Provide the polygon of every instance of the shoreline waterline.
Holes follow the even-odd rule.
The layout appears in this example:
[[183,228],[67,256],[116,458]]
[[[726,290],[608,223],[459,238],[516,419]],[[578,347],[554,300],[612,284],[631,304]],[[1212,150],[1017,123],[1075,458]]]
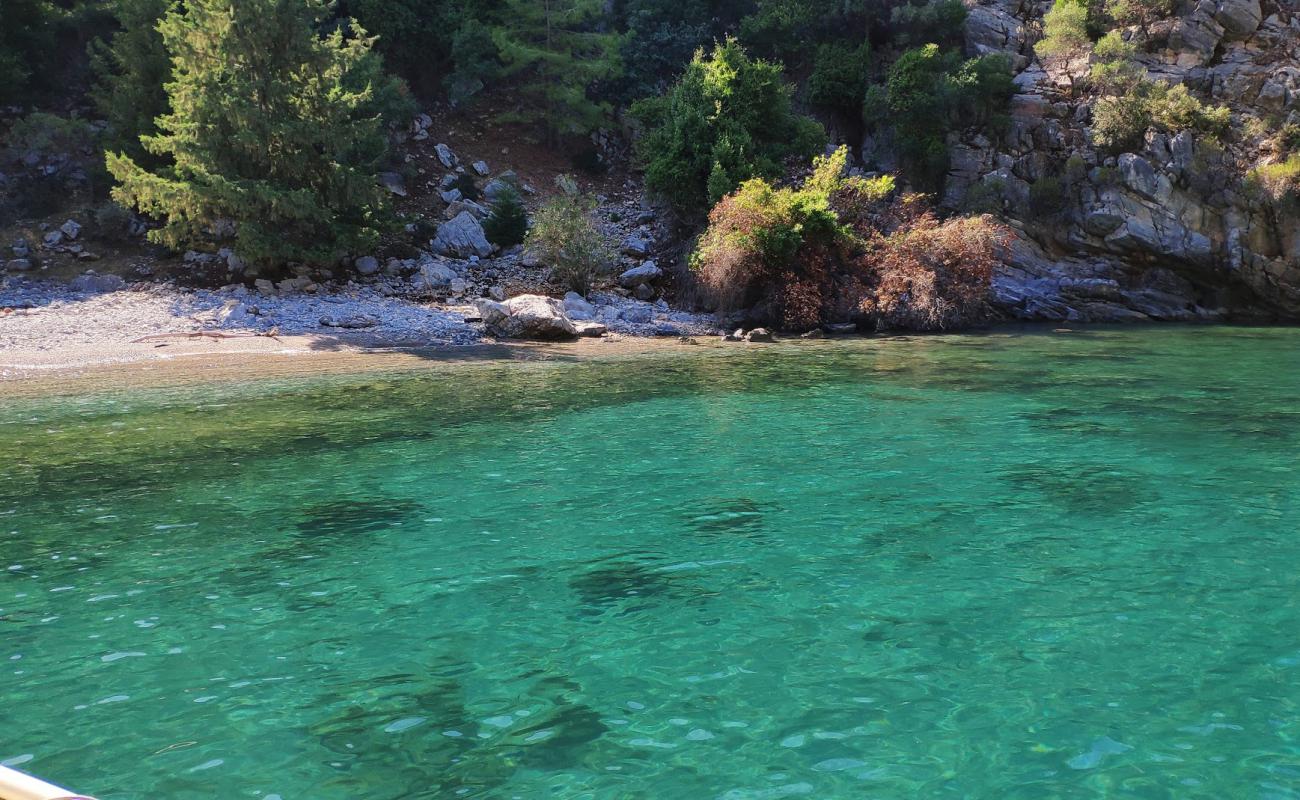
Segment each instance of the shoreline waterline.
[[[489,363],[592,360],[687,352],[724,354],[777,347],[876,346],[925,338],[938,340],[1023,337],[1093,335],[1132,330],[1135,324],[1012,323],[952,333],[854,335],[821,339],[783,338],[773,345],[722,341],[716,336],[674,337],[611,336],[559,342],[502,341],[453,346],[391,341],[363,335],[349,337],[310,335],[155,339],[139,342],[73,346],[55,351],[0,351],[0,397],[37,397],[178,386],[339,375],[417,371],[427,368]],[[1136,326],[1150,329],[1293,327],[1226,324],[1154,323]]]

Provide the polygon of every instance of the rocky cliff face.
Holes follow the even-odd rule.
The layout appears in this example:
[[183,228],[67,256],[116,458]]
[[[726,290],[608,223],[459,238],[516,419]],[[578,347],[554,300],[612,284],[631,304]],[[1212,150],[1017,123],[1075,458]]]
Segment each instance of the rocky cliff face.
[[1004,51],[1012,58],[1017,75],[1009,129],[997,140],[969,135],[952,140],[952,170],[943,202],[951,208],[970,208],[973,201],[990,202],[1020,234],[1009,264],[995,277],[995,294],[1005,313],[1018,318],[1093,321],[1135,319],[1300,318],[1300,219],[1253,192],[1243,179],[1251,167],[1270,159],[1265,128],[1300,119],[1300,0],[1183,0],[1175,16],[1153,27],[1140,60],[1150,79],[1185,84],[1197,98],[1233,109],[1233,130],[1220,145],[1193,131],[1147,134],[1144,145],[1133,153],[1109,154],[1092,145],[1092,97],[1071,97],[1069,76],[1045,69],[1032,50],[1048,4],[1031,0],[968,0],[967,50],[973,55]]

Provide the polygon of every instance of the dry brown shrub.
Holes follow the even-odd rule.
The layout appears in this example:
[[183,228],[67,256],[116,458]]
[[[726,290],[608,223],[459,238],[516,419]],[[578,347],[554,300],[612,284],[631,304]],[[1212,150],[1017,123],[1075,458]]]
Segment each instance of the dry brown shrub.
[[711,304],[720,312],[729,312],[748,307],[756,300],[755,293],[768,272],[760,251],[753,246],[753,231],[775,224],[766,209],[744,201],[736,193],[718,202],[709,213],[709,224],[698,245],[697,252],[708,255],[695,259],[695,267],[698,283]]
[[873,293],[863,300],[860,309],[862,315],[874,321],[878,328],[924,331],[945,330],[980,324],[990,318],[989,292],[993,273],[1011,240],[1011,232],[988,216],[964,217],[940,221],[929,211],[912,220],[911,224],[874,240],[864,258],[864,267],[877,277]]

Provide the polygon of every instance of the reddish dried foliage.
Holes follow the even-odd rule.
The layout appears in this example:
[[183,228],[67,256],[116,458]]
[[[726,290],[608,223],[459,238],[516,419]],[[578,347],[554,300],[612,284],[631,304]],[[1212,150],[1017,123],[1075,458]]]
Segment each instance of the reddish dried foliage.
[[875,237],[862,258],[863,268],[876,277],[874,291],[863,298],[860,307],[861,314],[881,329],[942,330],[979,324],[988,320],[991,312],[988,300],[992,275],[1010,242],[1011,232],[987,216],[957,218],[941,221],[927,211],[891,234]]
[[1011,231],[988,216],[938,219],[922,195],[905,194],[886,199],[869,196],[861,184],[847,181],[831,194],[831,207],[847,230],[834,241],[802,241],[790,256],[773,262],[772,252],[786,252],[765,242],[763,237],[788,222],[769,204],[728,196],[712,209],[695,266],[702,287],[720,311],[749,310],[751,320],[793,331],[808,330],[829,322],[856,321],[869,328],[927,331],[951,329],[983,323],[990,317],[989,294],[992,275],[1011,240]]

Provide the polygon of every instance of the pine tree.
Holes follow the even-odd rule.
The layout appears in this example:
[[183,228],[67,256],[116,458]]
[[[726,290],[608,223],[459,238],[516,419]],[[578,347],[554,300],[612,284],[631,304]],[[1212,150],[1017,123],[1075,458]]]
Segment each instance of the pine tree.
[[536,105],[510,115],[514,121],[543,123],[552,141],[569,134],[584,134],[599,127],[610,115],[610,105],[590,100],[588,89],[593,82],[616,77],[620,72],[619,55],[621,36],[597,31],[593,23],[602,13],[602,0],[506,0],[505,23],[492,31],[507,75],[521,75],[520,91],[536,99]]
[[108,168],[119,183],[113,198],[165,221],[150,239],[176,249],[202,243],[219,220],[234,223],[237,253],[246,261],[268,265],[293,260],[324,262],[374,245],[386,216],[384,198],[374,176],[387,147],[370,82],[357,79],[375,74],[370,39],[347,22],[323,38],[317,31],[327,11],[321,0],[190,0],[168,12],[158,27],[173,63],[172,80],[165,86],[171,112],[157,119],[159,134],[142,137],[146,151],[171,163],[152,171],[121,152],[108,155]]
[[157,133],[154,120],[167,111],[167,96],[163,86],[171,76],[171,62],[157,26],[167,9],[170,0],[117,0],[113,5],[113,12],[120,27],[107,42],[98,39],[91,44],[91,63],[97,82],[90,93],[101,115],[109,122],[112,147],[123,151],[142,164],[154,165],[159,161],[143,148],[140,137]]
[[1092,42],[1087,30],[1087,6],[1079,0],[1055,0],[1050,10],[1045,14],[1043,24],[1043,37],[1035,46],[1035,51],[1045,63],[1059,65],[1069,80],[1072,96],[1076,94],[1076,71],[1082,63],[1086,62],[1092,51]]

